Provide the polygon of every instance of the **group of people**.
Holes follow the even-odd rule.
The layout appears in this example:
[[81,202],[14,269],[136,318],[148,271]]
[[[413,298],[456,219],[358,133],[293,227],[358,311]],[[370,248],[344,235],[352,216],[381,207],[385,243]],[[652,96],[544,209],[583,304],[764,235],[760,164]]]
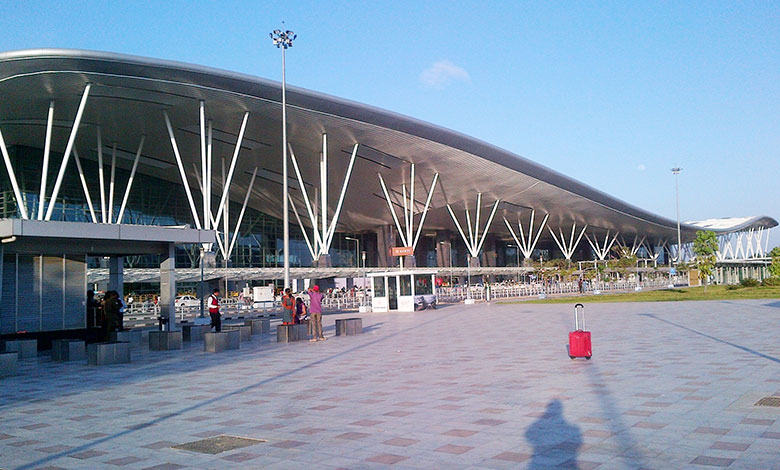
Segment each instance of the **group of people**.
[[125,306],[118,292],[114,290],[110,290],[105,293],[102,301],[98,301],[95,297],[94,291],[90,290],[87,293],[88,325],[101,326],[102,336],[104,341],[111,341],[111,332],[124,330],[123,323],[123,318]]
[[301,297],[295,298],[290,288],[286,289],[282,298],[283,314],[283,325],[300,324],[308,324],[308,332],[311,337],[310,342],[321,341],[327,340],[323,335],[322,324],[322,303],[323,294],[319,292],[319,286],[315,285],[308,289],[308,293],[310,302],[308,308]]

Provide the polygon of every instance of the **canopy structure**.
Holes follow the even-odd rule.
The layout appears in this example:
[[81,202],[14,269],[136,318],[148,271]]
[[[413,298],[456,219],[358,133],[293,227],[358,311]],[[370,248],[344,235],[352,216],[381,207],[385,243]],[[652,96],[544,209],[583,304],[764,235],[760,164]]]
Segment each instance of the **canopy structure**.
[[[580,241],[590,240],[595,252],[608,251],[608,240],[657,247],[677,243],[677,223],[627,203],[530,160],[474,138],[409,117],[313,91],[287,87],[288,135],[296,171],[290,171],[291,207],[290,220],[309,231],[308,243],[316,260],[332,231],[355,233],[395,224],[409,245],[420,236],[420,229],[459,231],[469,250],[481,248],[481,238],[487,233],[521,242],[530,254],[537,241],[554,242],[569,259]],[[116,167],[186,186],[193,227],[219,228],[222,204],[220,185],[226,187],[226,198],[275,217],[282,217],[281,164],[281,83],[261,78],[196,65],[110,53],[79,50],[39,49],[0,53],[0,128],[5,144],[38,148],[67,155],[76,147],[85,166],[115,155]],[[690,242],[702,226],[723,234],[745,230],[748,225],[769,229],[778,223],[770,217],[754,217],[729,224],[706,221],[681,224],[681,241]],[[204,175],[213,176],[223,156],[229,169],[227,182],[203,185]],[[34,218],[37,202],[26,197],[24,207]],[[226,252],[236,240],[216,240]],[[98,208],[95,220],[107,217]]]

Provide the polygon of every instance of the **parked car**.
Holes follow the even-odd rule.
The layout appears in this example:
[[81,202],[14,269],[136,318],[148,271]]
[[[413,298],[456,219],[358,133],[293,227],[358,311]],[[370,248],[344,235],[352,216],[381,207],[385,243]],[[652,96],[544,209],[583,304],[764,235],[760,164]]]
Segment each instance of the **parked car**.
[[180,296],[176,297],[175,301],[175,305],[177,308],[188,307],[195,307],[200,305],[200,302],[198,298],[190,295]]

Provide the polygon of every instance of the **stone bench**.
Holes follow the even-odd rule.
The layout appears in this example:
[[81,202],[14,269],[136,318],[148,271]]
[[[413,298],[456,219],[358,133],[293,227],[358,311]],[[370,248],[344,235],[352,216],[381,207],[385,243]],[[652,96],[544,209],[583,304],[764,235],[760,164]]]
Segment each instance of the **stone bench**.
[[115,331],[110,333],[110,337],[112,342],[128,342],[134,346],[143,344],[143,335],[141,330],[129,330]]
[[309,339],[308,326],[304,324],[292,324],[290,325],[277,325],[277,342],[281,343],[285,343],[305,340]]
[[223,331],[231,331],[235,330],[240,332],[240,338],[241,342],[250,341],[251,337],[252,330],[251,326],[243,325],[227,325],[223,327]]
[[266,318],[260,319],[249,319],[245,320],[245,325],[250,326],[252,335],[261,334],[270,333],[270,319]]
[[206,333],[210,332],[211,328],[209,325],[182,325],[182,331],[183,341],[199,341],[203,340]]
[[87,345],[87,354],[88,364],[100,366],[105,365],[131,362],[130,355],[130,343],[126,342],[104,342],[102,343],[95,343]]
[[0,353],[0,377],[12,376],[17,374],[18,359],[18,353],[14,352],[7,352],[3,353]]
[[149,349],[154,351],[182,349],[182,331],[149,331]]
[[218,333],[214,332],[208,332],[204,334],[204,351],[209,352],[217,353],[227,350],[231,350],[240,349],[241,335],[240,330],[224,330]]
[[75,361],[87,359],[85,340],[73,339],[58,339],[52,341],[52,361]]
[[28,359],[37,357],[37,340],[33,339],[25,339],[23,340],[9,340],[2,343],[3,348],[0,352],[16,352],[19,359]]
[[342,336],[362,334],[363,332],[362,322],[362,318],[349,318],[345,319],[337,319],[335,322],[335,328],[336,336]]

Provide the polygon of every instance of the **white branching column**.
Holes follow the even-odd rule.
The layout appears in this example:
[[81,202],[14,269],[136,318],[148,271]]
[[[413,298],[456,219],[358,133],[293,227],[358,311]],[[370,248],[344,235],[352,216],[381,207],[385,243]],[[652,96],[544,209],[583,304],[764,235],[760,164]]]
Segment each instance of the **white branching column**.
[[[410,181],[408,189],[406,183],[402,183],[402,189],[401,193],[402,200],[404,225],[402,226],[398,218],[385,182],[381,174],[377,174],[391,214],[403,246],[415,250],[425,221],[439,176],[438,172],[434,174],[422,212],[415,233],[414,226],[414,221],[417,204],[414,198],[415,190],[415,164],[411,164]],[[416,264],[414,255],[405,256],[404,264],[409,267],[414,267]]]
[[519,239],[509,221],[504,217],[503,219],[513,238],[519,248],[523,254],[525,260],[531,259],[534,250],[546,224],[550,214],[546,214],[538,227],[534,227],[535,210],[531,210],[530,219],[528,227],[528,234],[527,238],[518,214],[518,226],[520,235]]
[[631,246],[629,247],[622,236],[619,239],[618,246],[622,256],[636,256],[637,252],[642,246],[646,238],[644,236],[640,239],[638,233],[634,238]]
[[620,232],[615,232],[614,236],[610,239],[610,232],[608,229],[602,243],[594,233],[592,241],[586,232],[585,237],[590,245],[595,255],[600,261],[604,261],[608,255]]
[[499,205],[501,199],[497,199],[494,203],[491,211],[483,230],[481,237],[479,233],[480,229],[480,221],[482,194],[478,192],[476,204],[476,211],[473,225],[472,227],[471,214],[467,207],[465,211],[466,221],[468,236],[467,236],[450,205],[446,206],[451,217],[468,250],[470,259],[468,265],[472,264],[474,259],[478,259],[479,254],[482,248],[488,230]]
[[331,264],[329,251],[331,246],[356,158],[359,144],[354,144],[336,207],[331,219],[328,224],[327,163],[327,135],[323,134],[322,138],[323,146],[319,167],[320,173],[320,207],[318,211],[316,205],[317,193],[313,205],[310,199],[295,155],[292,146],[288,144],[288,149],[311,225],[312,237],[308,235],[308,230],[304,225],[292,196],[288,195],[291,206],[315,265],[321,267],[329,267]]
[[548,225],[548,229],[552,236],[556,244],[564,255],[566,260],[570,261],[577,247],[587,228],[587,225],[584,226],[577,237],[575,242],[575,237],[577,225],[574,223],[571,229],[571,234],[568,240],[566,238],[564,234],[563,229],[559,227],[558,231],[559,233],[559,237]]

